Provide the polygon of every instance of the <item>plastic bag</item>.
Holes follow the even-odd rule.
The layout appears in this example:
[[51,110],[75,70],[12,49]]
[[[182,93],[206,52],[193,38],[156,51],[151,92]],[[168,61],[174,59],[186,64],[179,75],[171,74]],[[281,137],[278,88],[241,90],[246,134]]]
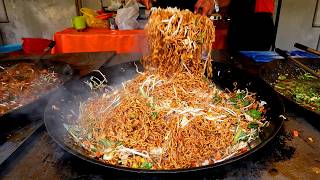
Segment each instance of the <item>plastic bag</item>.
[[83,17],[84,16],[86,20],[86,25],[87,23],[88,27],[99,28],[105,28],[109,29],[110,27],[109,23],[108,22],[108,21],[96,18],[99,14],[94,11],[94,10],[87,8],[81,8],[81,10],[79,10],[83,13]]
[[119,9],[122,5],[122,1],[121,3],[122,0],[107,0],[106,2],[107,10],[110,11],[115,11]]
[[139,25],[137,19],[139,15],[139,6],[136,0],[127,0],[124,7],[122,9],[118,9],[117,11],[117,15],[115,19],[117,25],[119,29],[123,30],[138,29]]

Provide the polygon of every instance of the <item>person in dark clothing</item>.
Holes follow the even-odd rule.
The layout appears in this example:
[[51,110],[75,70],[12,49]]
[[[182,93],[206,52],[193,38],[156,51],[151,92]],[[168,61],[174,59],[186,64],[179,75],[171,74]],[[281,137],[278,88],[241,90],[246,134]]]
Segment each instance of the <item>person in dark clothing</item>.
[[231,21],[229,26],[228,39],[228,48],[231,52],[244,51],[261,51],[270,50],[271,46],[274,41],[274,34],[275,30],[273,20],[274,0],[241,0],[243,1],[236,0],[232,0],[229,7],[229,14]]
[[[229,27],[227,43],[227,49],[232,52],[245,51],[259,51],[270,50],[275,38],[274,35],[275,30],[273,20],[274,0],[230,0],[207,0],[187,0],[189,1],[181,0],[158,0],[152,4],[156,7],[160,7],[164,8],[169,7],[177,7],[181,9],[188,9],[197,13],[201,8],[202,12],[201,11],[202,15],[207,15],[211,14],[213,10],[216,2],[221,6],[219,7],[224,7],[228,6],[228,13],[231,20]],[[139,0],[144,4],[150,9],[150,0]]]

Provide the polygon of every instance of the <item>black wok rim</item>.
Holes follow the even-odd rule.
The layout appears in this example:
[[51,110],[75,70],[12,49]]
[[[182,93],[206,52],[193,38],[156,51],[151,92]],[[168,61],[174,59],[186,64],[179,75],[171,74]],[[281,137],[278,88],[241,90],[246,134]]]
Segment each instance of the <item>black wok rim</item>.
[[115,170],[127,172],[132,173],[155,174],[169,174],[186,173],[209,170],[212,169],[224,166],[225,165],[233,163],[239,160],[247,157],[259,150],[270,142],[278,133],[281,129],[283,125],[283,118],[278,118],[282,120],[281,121],[280,125],[270,137],[265,141],[261,143],[257,146],[255,147],[251,150],[243,154],[218,163],[194,168],[184,169],[162,170],[152,170],[136,169],[118,166],[102,163],[102,162],[92,158],[89,158],[80,153],[77,152],[70,148],[69,148],[57,139],[55,137],[51,131],[47,127],[46,122],[45,124],[47,131],[49,135],[54,141],[56,143],[64,150],[69,153],[87,162],[88,162],[92,163],[101,167],[109,168]]
[[[48,127],[48,123],[47,112],[51,107],[47,106],[44,114],[44,121],[47,131],[49,135],[62,149],[71,154],[85,161],[99,166],[104,168],[108,168],[112,170],[120,171],[124,172],[140,174],[172,174],[187,173],[191,173],[200,172],[221,167],[225,165],[233,163],[239,160],[247,157],[253,154],[257,151],[264,147],[277,136],[282,127],[285,119],[279,116],[285,114],[285,108],[282,100],[278,94],[273,94],[277,97],[277,101],[281,104],[278,106],[282,109],[279,110],[279,115],[275,121],[279,121],[279,125],[275,127],[273,131],[271,132],[269,137],[258,145],[249,151],[240,155],[231,158],[221,162],[204,166],[197,167],[193,168],[175,169],[169,170],[154,170],[136,169],[108,164],[102,162],[94,158],[90,158],[71,148],[65,145],[60,139],[56,137],[53,129]],[[241,69],[232,67],[227,64],[226,65],[238,71],[243,72]],[[223,64],[225,63],[216,63],[219,64]]]

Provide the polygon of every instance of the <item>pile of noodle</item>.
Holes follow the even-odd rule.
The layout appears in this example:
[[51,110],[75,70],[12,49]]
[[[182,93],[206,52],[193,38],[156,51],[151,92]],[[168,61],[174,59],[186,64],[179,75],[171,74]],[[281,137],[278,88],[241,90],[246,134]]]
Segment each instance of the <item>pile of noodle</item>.
[[[255,94],[246,91],[230,92],[225,92],[216,88],[214,84],[204,78],[204,74],[211,75],[211,60],[210,56],[211,46],[214,40],[214,27],[212,23],[207,17],[196,15],[186,10],[182,11],[171,9],[158,9],[153,12],[146,28],[151,52],[150,56],[143,61],[145,68],[151,70],[141,73],[132,80],[122,84],[122,87],[114,91],[105,93],[101,96],[93,97],[80,105],[79,130],[72,130],[71,126],[67,128],[87,152],[91,156],[109,164],[118,165],[133,168],[158,169],[174,169],[196,167],[219,162],[232,157],[256,138],[258,130],[249,128],[249,124],[255,121],[247,113],[251,108],[264,113],[264,108],[255,98]],[[245,133],[246,143],[236,138],[240,132]],[[260,128],[264,125],[263,118],[255,120]],[[231,98],[235,99],[241,94],[241,99],[234,101],[230,101]],[[244,106],[243,101],[249,102]]]
[[149,67],[149,66],[157,68],[158,72],[164,75],[170,75],[174,72],[178,72],[187,71],[194,75],[201,75],[206,72],[209,77],[212,76],[211,63],[211,51],[213,43],[215,40],[215,29],[212,21],[208,17],[194,14],[188,10],[184,10],[180,11],[173,8],[166,9],[160,9],[153,11],[153,12],[146,26],[146,30],[150,52],[150,56],[145,57],[143,63],[145,67]]

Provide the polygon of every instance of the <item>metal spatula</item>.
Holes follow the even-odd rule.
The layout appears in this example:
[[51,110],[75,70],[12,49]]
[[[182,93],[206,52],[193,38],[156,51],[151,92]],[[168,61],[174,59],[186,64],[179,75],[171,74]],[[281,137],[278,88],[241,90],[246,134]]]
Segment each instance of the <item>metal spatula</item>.
[[47,48],[45,48],[43,52],[38,58],[34,59],[33,60],[36,65],[40,67],[45,67],[47,66],[42,60],[43,57],[48,54],[51,50],[56,44],[56,42],[52,40],[51,40]]

